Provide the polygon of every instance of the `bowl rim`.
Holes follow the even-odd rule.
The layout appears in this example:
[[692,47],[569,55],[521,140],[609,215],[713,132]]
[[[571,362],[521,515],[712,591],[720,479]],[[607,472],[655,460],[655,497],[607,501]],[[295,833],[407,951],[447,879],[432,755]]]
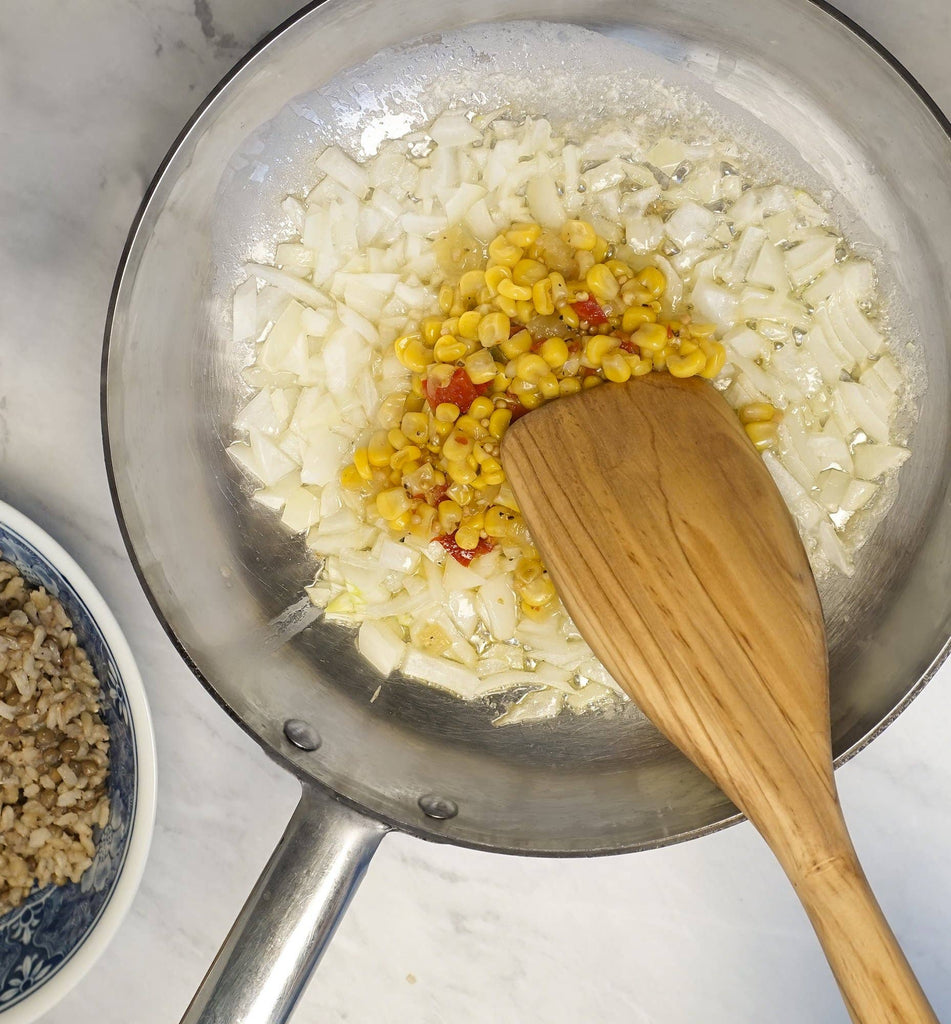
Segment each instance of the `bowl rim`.
[[0,1011],[0,1019],[6,1024],[30,1024],[46,1013],[80,982],[103,953],[125,918],[141,883],[153,835],[156,813],[157,773],[154,730],[144,684],[132,652],[119,624],[94,583],[68,552],[41,527],[8,503],[0,501],[0,522],[17,533],[43,557],[62,572],[77,595],[86,605],[115,660],[132,715],[137,760],[135,809],[126,856],[111,894],[98,919],[62,967],[13,1006]]

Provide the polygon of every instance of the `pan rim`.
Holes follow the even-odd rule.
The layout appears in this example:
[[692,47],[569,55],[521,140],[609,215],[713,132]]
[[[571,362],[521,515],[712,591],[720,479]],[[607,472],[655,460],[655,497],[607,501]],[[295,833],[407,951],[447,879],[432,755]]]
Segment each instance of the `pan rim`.
[[[376,811],[340,793],[305,770],[249,726],[220,693],[192,658],[170,623],[151,588],[135,548],[121,503],[109,431],[108,379],[111,344],[120,293],[147,211],[174,159],[199,120],[243,69],[271,44],[324,4],[326,0],[312,0],[260,39],[222,77],[199,104],[171,144],[148,185],[130,227],[117,266],[106,314],[100,370],[100,421],[104,459],[110,495],[123,543],[136,577],[157,620],[184,663],[218,705],[257,744],[269,758],[291,774],[305,787],[309,786],[394,830],[426,840],[482,851],[526,857],[595,857],[655,850],[713,834],[746,820],[740,811],[703,827],[645,842],[606,846],[593,849],[561,849],[527,848],[494,844],[440,834],[437,820],[427,824],[401,820]],[[845,28],[895,72],[921,103],[951,142],[951,120],[909,69],[871,33],[826,0],[807,0],[808,4]],[[914,701],[951,655],[951,636],[947,636],[916,682],[878,724],[835,758],[834,767],[839,769],[887,729]]]

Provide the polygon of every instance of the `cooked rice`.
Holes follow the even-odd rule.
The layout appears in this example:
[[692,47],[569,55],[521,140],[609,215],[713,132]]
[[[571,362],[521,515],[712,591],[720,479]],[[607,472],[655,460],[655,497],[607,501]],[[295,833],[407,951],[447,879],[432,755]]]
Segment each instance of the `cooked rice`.
[[95,856],[94,828],[105,826],[110,816],[107,789],[109,733],[99,713],[100,686],[61,604],[42,589],[31,589],[14,565],[0,561],[0,914],[18,905],[35,888],[78,881]]

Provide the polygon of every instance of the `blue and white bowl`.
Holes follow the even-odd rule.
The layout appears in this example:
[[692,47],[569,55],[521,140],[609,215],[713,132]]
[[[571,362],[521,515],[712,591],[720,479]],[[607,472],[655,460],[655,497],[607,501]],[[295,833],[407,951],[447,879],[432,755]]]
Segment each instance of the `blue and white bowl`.
[[18,907],[0,918],[0,1020],[5,1024],[28,1024],[47,1011],[79,981],[107,946],[129,908],[142,877],[154,824],[156,784],[154,738],[144,687],[128,645],[116,621],[91,581],[61,546],[22,514],[0,501],[0,551],[4,560],[15,564],[29,584],[41,585],[61,602],[102,686],[101,714],[111,733],[108,785],[111,810],[109,822],[98,836],[96,858],[78,883],[48,887],[32,894]]

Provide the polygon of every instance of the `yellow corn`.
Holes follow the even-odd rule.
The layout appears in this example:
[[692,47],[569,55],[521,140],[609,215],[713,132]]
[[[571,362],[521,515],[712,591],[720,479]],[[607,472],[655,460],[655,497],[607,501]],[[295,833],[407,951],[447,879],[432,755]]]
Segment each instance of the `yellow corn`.
[[376,498],[376,506],[379,513],[385,520],[392,521],[411,509],[411,501],[402,487],[394,487],[380,492]]
[[553,601],[556,596],[556,591],[547,574],[541,573],[524,585],[519,592],[523,601],[535,606],[543,606]]
[[516,377],[534,384],[538,383],[542,377],[550,372],[549,365],[541,356],[527,351],[516,358],[515,365],[515,371]]
[[448,315],[455,301],[455,292],[451,285],[447,284],[443,284],[440,288],[438,295],[438,304],[442,312]]
[[402,449],[393,453],[389,460],[390,467],[395,470],[400,470],[406,475],[413,471],[411,467],[421,456],[421,450],[419,446],[415,445],[408,445]]
[[488,349],[481,349],[465,357],[464,366],[466,372],[473,384],[479,385],[490,382],[497,374],[497,365]]
[[510,318],[498,311],[485,316],[480,323],[478,334],[481,344],[487,348],[498,345],[509,337],[510,327]]
[[568,326],[574,329],[578,328],[580,324],[580,319],[577,313],[571,305],[567,304],[559,308],[559,315],[561,320]]
[[516,319],[523,323],[527,323],[534,317],[535,313],[534,305],[530,298],[526,300],[516,300]]
[[637,274],[635,279],[649,292],[652,299],[658,298],[663,292],[666,286],[666,278],[662,271],[653,266],[648,266],[643,269]]
[[560,393],[558,378],[550,372],[538,380],[538,386],[541,397],[547,400],[559,397]]
[[744,425],[744,429],[747,435],[758,450],[763,450],[770,447],[775,443],[777,435],[777,427],[775,422],[751,422]]
[[518,284],[513,280],[501,280],[498,289],[499,295],[516,301],[529,300],[532,298],[532,288],[527,284]]
[[355,450],[353,458],[353,464],[361,478],[365,481],[371,480],[373,476],[373,468],[369,462],[368,453],[366,448],[359,448]]
[[[387,439],[395,450],[399,450],[410,443],[409,439],[401,428],[393,428],[387,432]],[[424,440],[426,436],[425,432],[419,440]],[[425,417],[424,417],[424,430],[426,426]]]
[[518,319],[518,303],[514,300],[500,294],[493,299],[495,307],[511,320]]
[[718,342],[701,342],[701,349],[704,353],[706,358],[705,366],[700,372],[700,376],[709,379],[715,378],[723,368],[726,361],[726,351],[723,345]]
[[777,413],[777,409],[772,404],[764,402],[755,402],[742,406],[738,411],[738,415],[741,423],[745,425],[760,422],[768,422],[774,419]]
[[664,372],[667,368],[667,362],[668,350],[665,349],[661,351],[653,354],[652,361],[653,370],[657,372]]
[[674,377],[685,378],[699,374],[706,364],[706,355],[699,349],[691,353],[684,355],[671,351],[667,356],[667,369]]
[[[436,419],[435,416],[429,421],[429,432],[436,442],[440,442],[446,438],[452,430],[454,426],[454,421],[444,421]],[[440,445],[437,443],[437,451]]]
[[506,408],[500,408],[493,411],[489,418],[489,431],[492,436],[497,439],[501,439],[504,435],[512,419],[512,414],[510,409]]
[[534,244],[540,236],[542,230],[540,225],[533,223],[515,223],[505,234],[506,239],[513,245],[525,249]]
[[389,465],[390,457],[394,454],[396,449],[390,444],[384,431],[378,431],[372,435],[367,445],[368,459],[370,465],[381,468]]
[[474,310],[463,313],[459,318],[457,332],[461,338],[474,340],[478,338],[478,330],[482,317],[479,312]]
[[582,383],[580,378],[576,377],[567,377],[559,380],[559,392],[561,396],[565,396],[578,393],[582,388]]
[[558,272],[551,272],[548,277],[552,287],[552,297],[556,308],[559,308],[567,302],[569,297],[567,284],[562,274]]
[[523,256],[522,246],[514,245],[506,238],[504,234],[500,234],[489,244],[488,251],[489,256],[498,264],[513,268]]
[[473,501],[475,494],[474,490],[470,485],[453,482],[447,489],[446,493],[448,497],[457,503],[460,507],[464,507]]
[[412,523],[413,519],[413,511],[411,507],[405,511],[394,519],[388,522],[388,528],[398,535],[404,535]]
[[521,330],[510,338],[502,341],[499,347],[503,355],[508,359],[512,360],[529,351],[532,345],[532,339],[530,333],[526,330]]
[[618,348],[620,343],[618,338],[608,335],[596,335],[588,340],[585,349],[585,358],[595,367],[600,367],[605,356],[609,353]]
[[472,529],[467,529],[460,526],[455,532],[454,539],[459,548],[463,550],[472,550],[477,547],[481,538],[480,532]]
[[462,274],[460,278],[458,288],[460,295],[464,298],[468,298],[476,296],[485,285],[486,281],[486,275],[484,270],[469,270]]
[[685,337],[681,337],[678,349],[680,355],[688,355],[698,350],[700,347],[697,343]]
[[401,364],[415,373],[424,373],[432,359],[432,350],[425,347],[420,336],[416,334],[402,336],[394,344],[394,351]]
[[474,443],[472,439],[461,433],[454,431],[443,441],[442,452],[448,463],[464,461],[472,452]]
[[502,265],[496,265],[486,270],[484,275],[485,279],[485,284],[491,298],[498,294],[499,285],[504,281],[511,280],[512,273],[509,267]]
[[603,263],[599,263],[590,268],[585,275],[585,282],[588,288],[595,298],[601,302],[610,301],[617,297],[620,291],[620,287],[617,280],[608,268]]
[[588,251],[580,250],[576,252],[576,260],[578,268],[578,274],[579,280],[583,281],[587,273],[598,261],[592,252]]
[[641,351],[653,354],[661,352],[667,346],[668,336],[667,327],[654,323],[644,323],[633,334],[632,341]]
[[511,387],[509,391],[516,394],[520,403],[525,409],[532,410],[537,408],[544,402],[536,386],[521,382],[526,384],[526,388],[533,389],[517,393]]
[[552,337],[545,340],[541,345],[539,349],[539,354],[552,369],[560,369],[569,358],[569,350],[566,342],[561,337]]
[[458,418],[460,414],[460,409],[456,404],[445,402],[437,405],[434,413],[436,420],[445,423],[454,423]]
[[542,280],[547,278],[549,271],[545,264],[537,260],[529,259],[522,259],[513,267],[512,274],[513,281],[518,285],[531,286]]
[[422,337],[428,346],[432,346],[440,335],[443,322],[442,318],[436,317],[426,317],[421,324],[421,329]]
[[432,523],[437,515],[436,509],[422,502],[414,511],[410,528],[411,535],[425,541],[430,540],[436,532]]
[[500,505],[491,505],[485,513],[483,530],[489,538],[503,538],[511,535],[514,531],[517,521],[517,516],[512,510]]
[[451,335],[445,335],[436,342],[433,350],[435,359],[440,362],[452,363],[465,357],[467,353],[467,347],[465,343]]
[[614,351],[607,354],[602,361],[602,372],[608,381],[619,383],[625,382],[632,376],[632,371],[623,353],[619,351]]
[[594,248],[598,237],[594,228],[589,222],[578,220],[567,220],[560,230],[560,238],[573,249],[584,250],[590,250]]
[[651,302],[651,293],[645,288],[635,279],[630,279],[621,286],[620,293],[621,300],[626,304],[632,306],[643,306]]
[[358,471],[355,465],[350,464],[343,469],[340,475],[340,481],[343,486],[349,489],[358,489],[362,487],[365,482]]
[[604,260],[605,265],[620,282],[622,279],[626,280],[631,278],[633,272],[629,265],[622,261],[617,259]]
[[622,330],[631,333],[635,331],[641,326],[646,323],[650,323],[656,321],[656,313],[648,307],[642,306],[633,306],[624,311],[622,318]]
[[470,466],[466,461],[454,460],[448,462],[446,471],[448,476],[454,483],[462,485],[469,485],[474,481],[477,475],[477,471]]
[[591,375],[584,378],[582,382],[582,389],[590,389],[603,383],[602,379],[595,375]]
[[477,418],[468,413],[460,416],[456,423],[456,428],[460,430],[469,437],[479,441],[489,435]]
[[450,499],[440,501],[437,509],[440,526],[444,533],[448,533],[454,531],[462,519],[462,510],[458,503]]
[[532,291],[532,299],[535,310],[539,315],[546,316],[553,314],[555,310],[555,305],[551,277],[547,277],[533,284]]
[[477,420],[481,421],[491,416],[494,410],[494,405],[492,401],[484,396],[480,396],[472,401],[469,411],[469,415]]
[[632,376],[637,377],[643,376],[651,372],[654,368],[653,360],[649,358],[642,358],[638,356],[629,356],[629,363],[631,366]]

